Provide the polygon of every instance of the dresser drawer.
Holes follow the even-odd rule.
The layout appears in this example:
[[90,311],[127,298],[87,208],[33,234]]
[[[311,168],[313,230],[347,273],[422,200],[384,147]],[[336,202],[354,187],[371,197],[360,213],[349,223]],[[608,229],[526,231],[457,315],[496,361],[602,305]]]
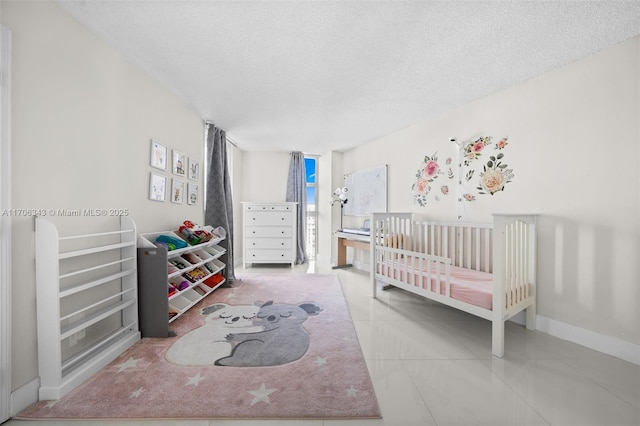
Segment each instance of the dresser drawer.
[[292,250],[268,249],[246,249],[247,257],[246,262],[269,262],[284,261],[288,262],[292,261]]
[[290,249],[292,244],[291,243],[291,239],[281,238],[246,238],[247,249]]
[[294,207],[292,205],[272,204],[253,204],[251,205],[246,205],[245,208],[248,211],[289,211],[293,211]]
[[291,238],[292,234],[292,230],[291,227],[247,227],[245,234],[245,238],[249,239],[252,238]]
[[247,222],[246,227],[259,226],[291,226],[292,222],[292,212],[249,212],[249,210],[246,214],[246,218]]

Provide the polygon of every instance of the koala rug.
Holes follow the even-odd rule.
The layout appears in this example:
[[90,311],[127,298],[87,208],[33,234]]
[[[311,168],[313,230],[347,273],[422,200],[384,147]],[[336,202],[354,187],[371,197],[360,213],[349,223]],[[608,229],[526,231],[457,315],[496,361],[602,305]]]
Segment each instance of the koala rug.
[[242,274],[231,287],[217,289],[169,325],[174,336],[166,338],[144,338],[87,381],[57,401],[39,401],[17,415],[18,419],[345,419],[381,418],[380,410],[338,277],[330,274],[275,273],[271,274]]

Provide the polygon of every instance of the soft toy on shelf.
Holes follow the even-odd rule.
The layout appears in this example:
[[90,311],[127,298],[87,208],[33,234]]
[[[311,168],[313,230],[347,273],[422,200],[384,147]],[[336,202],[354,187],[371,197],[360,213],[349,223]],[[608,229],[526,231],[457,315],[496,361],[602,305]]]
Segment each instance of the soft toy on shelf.
[[187,246],[185,242],[179,239],[172,236],[166,235],[161,235],[156,238],[156,242],[166,246],[168,250],[171,250],[183,248]]
[[209,241],[212,237],[211,233],[204,229],[200,226],[188,220],[183,222],[183,225],[179,229],[180,234],[192,245],[203,243]]
[[181,226],[178,231],[183,237],[190,245],[196,245],[200,243],[201,242],[201,238],[197,236],[196,235],[189,227],[185,226]]

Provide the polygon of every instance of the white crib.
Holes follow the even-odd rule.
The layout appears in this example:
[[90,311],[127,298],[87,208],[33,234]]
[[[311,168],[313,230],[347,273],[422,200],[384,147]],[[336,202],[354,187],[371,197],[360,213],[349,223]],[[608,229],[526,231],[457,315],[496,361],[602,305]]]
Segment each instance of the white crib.
[[521,311],[526,310],[526,329],[535,330],[536,307],[536,214],[493,214],[493,223],[484,224],[478,223],[438,222],[415,220],[412,213],[372,213],[371,218],[371,275],[374,297],[377,297],[377,282],[394,286],[491,321],[492,325],[492,354],[498,357],[504,356],[504,322]]

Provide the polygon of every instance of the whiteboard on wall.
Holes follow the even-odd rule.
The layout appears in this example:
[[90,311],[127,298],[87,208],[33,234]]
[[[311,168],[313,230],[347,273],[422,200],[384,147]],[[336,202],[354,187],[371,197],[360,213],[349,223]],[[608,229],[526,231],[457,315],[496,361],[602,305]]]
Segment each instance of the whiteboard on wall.
[[356,172],[346,175],[344,179],[345,186],[348,190],[347,195],[347,202],[344,206],[344,215],[366,216],[374,212],[387,212],[387,165],[370,169]]

